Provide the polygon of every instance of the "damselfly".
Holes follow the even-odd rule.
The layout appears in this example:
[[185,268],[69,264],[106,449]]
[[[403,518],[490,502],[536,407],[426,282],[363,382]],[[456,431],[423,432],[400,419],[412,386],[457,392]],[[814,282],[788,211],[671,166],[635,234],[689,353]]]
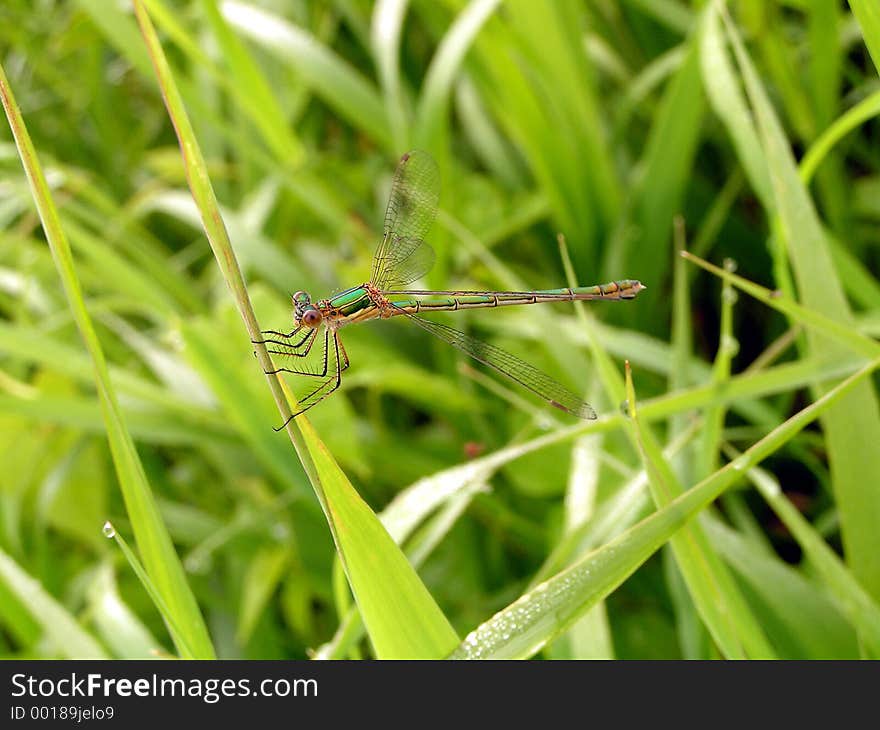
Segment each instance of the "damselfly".
[[291,367],[280,367],[268,373],[292,373],[312,380],[299,401],[299,410],[289,418],[294,418],[320,402],[338,388],[350,362],[338,332],[345,326],[373,319],[402,316],[473,358],[517,382],[554,406],[580,418],[596,419],[594,409],[580,397],[541,371],[502,349],[474,338],[449,326],[421,317],[422,313],[528,304],[582,300],[627,300],[635,298],[645,287],[638,281],[628,279],[586,287],[525,291],[454,291],[408,290],[404,288],[428,272],[434,261],[434,251],[423,239],[436,214],[440,189],[439,171],[434,161],[426,152],[414,151],[403,155],[395,173],[384,221],[383,237],[374,256],[370,281],[313,303],[308,292],[299,291],[292,295],[294,328],[288,333],[272,330],[262,331],[271,354],[291,358]]

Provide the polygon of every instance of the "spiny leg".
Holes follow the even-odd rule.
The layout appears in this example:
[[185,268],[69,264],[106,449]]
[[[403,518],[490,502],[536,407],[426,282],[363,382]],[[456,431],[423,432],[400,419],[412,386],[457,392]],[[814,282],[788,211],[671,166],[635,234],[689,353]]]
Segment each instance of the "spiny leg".
[[[323,350],[323,372],[311,372],[287,368],[278,368],[274,370],[264,371],[265,374],[276,374],[280,372],[284,372],[315,377],[326,377],[328,369],[329,330],[325,328]],[[302,354],[281,352],[273,350],[268,350],[271,353],[286,355],[288,354],[303,357],[308,354],[317,335],[317,330],[312,330],[312,339],[307,348]]]
[[[338,333],[334,332],[334,340],[336,371],[335,376],[320,384],[316,389],[300,400],[300,410],[292,414],[279,428],[273,428],[277,432],[283,430],[291,420],[302,414],[325,399],[341,386],[342,373],[349,368],[350,362],[344,347],[339,338]],[[329,385],[333,385],[325,393],[320,392]],[[340,348],[342,352],[342,358],[340,358]],[[314,398],[313,402],[308,401]]]
[[[299,341],[292,344],[284,341],[274,339],[252,340],[252,344],[275,344],[291,348],[295,350],[302,346],[309,338],[314,336],[316,330],[312,329],[308,329]],[[304,327],[300,325],[290,333],[286,334],[274,331],[262,331],[261,334],[274,334],[286,340],[292,339],[294,335]]]
[[[299,324],[296,328],[289,333],[284,333],[279,331],[271,330],[267,330],[261,331],[261,334],[268,334],[277,336],[281,337],[285,339],[290,339],[298,332],[303,328],[303,324]],[[256,344],[260,341],[251,341]]]
[[[283,356],[304,358],[309,354],[315,341],[317,333],[317,329],[310,329],[307,333],[299,342],[294,345],[289,345],[286,343],[274,340],[266,340],[265,343],[269,343],[276,344],[281,347],[287,347],[292,349],[277,350],[271,349],[267,350],[270,354],[274,354]],[[303,346],[305,344],[304,349],[298,353],[295,349]]]

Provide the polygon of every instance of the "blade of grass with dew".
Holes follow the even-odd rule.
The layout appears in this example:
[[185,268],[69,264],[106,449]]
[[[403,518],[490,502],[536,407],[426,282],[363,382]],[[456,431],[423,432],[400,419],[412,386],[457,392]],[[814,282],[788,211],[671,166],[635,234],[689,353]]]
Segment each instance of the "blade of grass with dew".
[[528,658],[567,629],[569,625],[587,610],[612,592],[689,520],[742,478],[743,472],[773,454],[861,381],[880,367],[880,358],[873,361],[810,405],[790,418],[754,445],[739,458],[721,469],[601,548],[590,553],[570,567],[537,586],[470,633],[449,658],[471,659],[486,658]]
[[182,634],[174,637],[178,649],[192,648],[193,653],[186,656],[208,658],[215,653],[194,596],[187,583],[184,572],[158,510],[132,438],[127,428],[111,383],[105,357],[84,301],[69,245],[33,145],[2,68],[0,66],[0,94],[34,198],[75,322],[92,360],[101,409],[119,482],[138,545],[149,572],[174,619],[182,629]]
[[[731,364],[738,348],[733,329],[733,310],[737,294],[729,281],[722,281],[721,310],[718,348],[712,370],[711,383],[720,389],[729,381],[731,374]],[[717,470],[721,439],[726,413],[726,409],[722,403],[708,407],[704,415],[704,423],[700,444],[696,452],[696,478],[700,479]],[[725,269],[733,272],[735,265],[732,260],[725,260]]]
[[[700,522],[694,521],[671,538],[671,544],[677,563],[698,613],[724,656],[728,658],[772,658],[774,653],[759,623],[745,601],[735,582],[713,547]],[[627,393],[633,430],[648,474],[652,497],[659,510],[685,491],[683,485],[679,482],[648,427],[642,423],[633,404],[635,396],[631,381],[630,370],[627,365]]]
[[[182,638],[185,642],[186,637],[177,623],[173,614],[169,609],[160,593],[136,555],[124,539],[116,530],[112,523],[108,521],[103,526],[104,536],[115,541],[128,562],[129,566],[139,579],[143,587],[162,616],[169,632],[176,643]],[[192,650],[187,647],[183,654],[193,656]]]
[[12,618],[11,613],[17,609],[40,627],[44,636],[54,651],[64,658],[77,659],[103,659],[108,658],[106,651],[95,638],[82,628],[75,618],[45,590],[41,584],[30,575],[4,551],[0,550],[0,593],[4,599],[2,612],[7,620]]
[[784,314],[815,332],[835,341],[853,352],[867,358],[875,357],[880,351],[880,343],[860,333],[855,329],[832,318],[817,310],[801,305],[786,297],[705,261],[688,252],[682,252],[683,257],[724,280],[728,281],[741,290],[770,307]]
[[[827,587],[829,594],[859,633],[861,639],[869,653],[875,659],[880,658],[880,607],[856,579],[837,554],[825,541],[816,529],[784,494],[778,481],[770,472],[756,466],[747,470],[746,475],[772,510],[793,536],[819,577]],[[732,459],[739,458],[740,452],[728,446],[725,451]]]
[[[305,418],[289,420],[291,412],[282,383],[275,375],[267,375],[267,381],[282,418],[287,421],[286,430],[321,503],[375,651],[378,657],[439,657],[447,653],[457,641],[456,634],[402,553],[366,503],[362,500]],[[260,331],[232,246],[225,229],[199,147],[158,38],[143,4],[136,0],[135,10],[169,114],[179,139],[189,186],[200,212],[206,233],[224,278],[232,293],[251,341],[261,341]],[[264,344],[255,344],[257,360],[264,373],[274,369]]]
[[880,6],[873,0],[849,0],[849,4],[860,25],[864,39],[876,68],[880,73]]
[[[761,82],[734,26],[725,17],[725,27],[737,57],[756,119],[767,162],[782,233],[797,283],[800,297],[806,306],[839,322],[841,326],[853,329],[853,317],[836,274],[817,212],[798,174],[791,150]],[[880,451],[874,447],[880,440],[880,408],[873,383],[866,381],[858,386],[849,397],[827,412],[822,418],[835,496],[841,519],[841,530],[847,562],[852,566],[857,577],[874,597],[880,597],[880,533],[875,529],[880,520],[880,491],[870,487],[880,481]],[[833,360],[841,355],[840,347],[808,331],[807,338],[810,350]]]

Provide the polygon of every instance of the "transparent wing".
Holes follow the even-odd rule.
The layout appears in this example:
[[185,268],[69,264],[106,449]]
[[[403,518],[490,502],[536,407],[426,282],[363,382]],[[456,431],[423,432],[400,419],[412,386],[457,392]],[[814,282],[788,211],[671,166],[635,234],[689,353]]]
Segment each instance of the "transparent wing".
[[424,329],[478,361],[494,369],[528,389],[554,406],[580,418],[591,420],[597,417],[592,407],[581,398],[566,388],[548,375],[504,350],[493,345],[481,341],[451,327],[404,312],[411,320]]
[[434,252],[423,238],[435,218],[439,198],[440,186],[439,170],[433,158],[427,152],[416,150],[404,155],[398,165],[393,181],[385,216],[383,238],[374,256],[371,283],[381,290],[405,286],[426,273],[434,263]]

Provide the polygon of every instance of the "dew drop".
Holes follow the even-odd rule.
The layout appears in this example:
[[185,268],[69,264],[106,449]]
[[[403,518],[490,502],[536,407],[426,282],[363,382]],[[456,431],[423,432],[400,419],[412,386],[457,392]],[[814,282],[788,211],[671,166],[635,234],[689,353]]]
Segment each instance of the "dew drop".
[[110,521],[106,521],[103,526],[102,531],[105,537],[113,539],[116,535],[116,531],[115,528]]

